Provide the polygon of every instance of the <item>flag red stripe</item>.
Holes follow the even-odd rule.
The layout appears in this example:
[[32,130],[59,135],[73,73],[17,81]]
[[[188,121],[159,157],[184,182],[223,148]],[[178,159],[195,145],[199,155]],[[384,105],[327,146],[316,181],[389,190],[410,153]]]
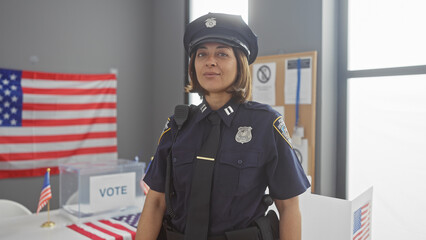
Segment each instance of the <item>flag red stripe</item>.
[[43,207],[47,204],[47,201],[43,201],[45,202],[40,202],[36,211],[37,215]]
[[40,199],[48,199],[48,198],[50,199],[52,195],[51,194],[51,189],[49,185],[47,188],[43,189],[42,193],[41,191]]
[[74,141],[90,139],[109,138],[116,138],[116,131],[110,131],[108,132],[91,132],[83,134],[69,134],[65,135],[31,136],[2,136],[0,139],[0,144],[7,144],[14,143],[18,144],[29,143],[38,143],[57,142]]
[[75,224],[71,225],[68,225],[67,227],[87,237],[93,240],[104,240],[104,238],[102,238],[81,228],[79,227]]
[[22,75],[21,78],[30,79],[50,80],[73,81],[89,81],[110,80],[116,80],[116,76],[113,74],[66,74],[58,73],[38,72],[26,71],[22,71]]
[[26,126],[27,127],[31,126],[35,127],[40,126],[61,126],[82,125],[94,124],[109,123],[116,123],[116,117],[101,117],[97,118],[92,118],[70,119],[63,119],[41,120],[22,120],[22,126]]
[[21,91],[25,94],[34,94],[55,95],[98,95],[103,94],[101,95],[110,94],[116,94],[116,89],[114,88],[89,89],[57,89],[59,88],[53,89],[49,89],[33,88],[23,87]]
[[49,198],[50,197],[46,197],[44,198],[39,200],[40,204],[39,202],[40,209],[44,207],[48,201],[49,199],[50,201],[51,197]]
[[38,205],[37,211],[35,212],[39,213],[41,209],[43,209],[45,205],[46,205],[48,200],[43,200],[45,201],[40,201]]
[[123,240],[123,236],[119,235],[108,230],[100,227],[92,223],[88,222],[84,224],[86,224],[86,225],[91,227],[97,230],[114,237],[115,239],[116,240]]
[[357,239],[360,235],[364,233],[364,231],[368,230],[369,232],[369,229],[370,223],[368,223],[366,228],[363,228],[362,226],[362,230],[358,232],[358,234],[353,237],[353,239]]
[[51,198],[52,197],[51,193],[51,189],[49,185],[49,187],[45,189],[41,192],[40,199],[40,201],[47,200]]
[[371,229],[367,228],[363,235],[359,238],[362,239],[366,239],[366,235],[367,237],[369,234],[369,230]]
[[32,111],[60,111],[79,110],[100,109],[115,109],[116,107],[116,103],[102,102],[104,103],[96,103],[74,104],[53,104],[31,103],[25,103],[22,105],[22,109],[27,111],[31,110]]
[[[27,177],[43,176],[44,175],[46,171],[46,167],[41,167],[43,168],[24,169],[8,170],[0,170],[0,179],[10,178]],[[59,170],[58,167],[50,167],[51,169],[50,173],[53,174],[59,174]]]
[[56,151],[44,152],[19,153],[13,153],[0,155],[0,161],[15,161],[19,160],[22,161],[27,160],[50,159],[68,157],[76,155],[91,154],[109,153],[117,151],[117,146],[107,146],[103,147],[98,147],[82,148],[71,150]]
[[99,222],[100,222],[115,228],[128,232],[131,234],[133,240],[135,240],[135,232],[119,224],[113,223],[107,220],[99,220]]

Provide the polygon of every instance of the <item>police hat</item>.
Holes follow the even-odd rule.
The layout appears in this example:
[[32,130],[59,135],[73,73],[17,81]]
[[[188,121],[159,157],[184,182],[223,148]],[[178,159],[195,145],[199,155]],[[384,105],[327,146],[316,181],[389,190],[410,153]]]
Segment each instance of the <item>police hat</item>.
[[239,15],[234,15],[219,13],[209,13],[198,18],[187,25],[184,36],[184,45],[186,52],[190,55],[196,48],[199,44],[209,42],[220,42],[231,46],[240,48],[247,56],[249,64],[253,63],[257,56],[258,52],[257,37]]

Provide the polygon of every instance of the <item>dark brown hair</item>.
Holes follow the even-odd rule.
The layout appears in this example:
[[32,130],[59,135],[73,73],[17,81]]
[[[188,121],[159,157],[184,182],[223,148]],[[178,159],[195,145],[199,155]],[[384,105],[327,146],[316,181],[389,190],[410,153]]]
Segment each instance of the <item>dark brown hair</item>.
[[[251,97],[252,85],[252,79],[250,70],[247,58],[243,51],[237,48],[233,47],[233,51],[237,61],[237,75],[235,80],[233,84],[228,88],[227,92],[232,94],[234,98],[235,98],[241,102],[247,101]],[[185,88],[185,92],[198,93],[201,97],[209,93],[206,90],[202,88],[198,81],[196,74],[195,67],[195,61],[197,49],[191,53],[190,60],[188,70],[188,74],[190,78],[190,82]]]

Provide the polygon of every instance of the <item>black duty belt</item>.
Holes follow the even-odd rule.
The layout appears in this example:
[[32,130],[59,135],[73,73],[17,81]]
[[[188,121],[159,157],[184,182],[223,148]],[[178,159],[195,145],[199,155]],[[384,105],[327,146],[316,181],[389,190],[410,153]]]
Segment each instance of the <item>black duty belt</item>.
[[[261,239],[260,237],[260,233],[257,227],[251,227],[243,229],[226,232],[224,233],[226,234],[219,236],[212,236],[205,238],[208,240],[257,240]],[[186,237],[182,234],[178,232],[169,230],[166,230],[167,240],[184,240]]]

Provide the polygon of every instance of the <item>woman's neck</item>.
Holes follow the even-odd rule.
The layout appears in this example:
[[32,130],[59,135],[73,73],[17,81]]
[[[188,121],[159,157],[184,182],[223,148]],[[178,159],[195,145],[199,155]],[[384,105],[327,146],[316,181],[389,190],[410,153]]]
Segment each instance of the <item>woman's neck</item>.
[[226,93],[216,94],[210,93],[209,95],[205,95],[204,97],[211,109],[215,111],[219,109],[223,106],[230,100],[232,96],[230,93]]

